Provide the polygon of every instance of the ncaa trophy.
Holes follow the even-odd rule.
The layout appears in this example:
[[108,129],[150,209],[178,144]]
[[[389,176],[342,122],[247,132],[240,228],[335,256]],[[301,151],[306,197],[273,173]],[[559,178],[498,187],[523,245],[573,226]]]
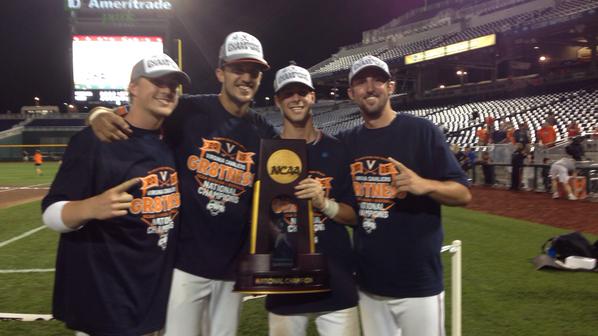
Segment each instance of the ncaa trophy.
[[258,172],[258,179],[255,183],[252,210],[249,253],[240,259],[234,291],[252,294],[282,294],[322,292],[329,291],[327,265],[324,256],[315,252],[313,214],[310,201],[296,198],[294,187],[307,176],[306,160],[307,149],[305,140],[278,139],[274,140],[262,139],[260,147],[260,160]]

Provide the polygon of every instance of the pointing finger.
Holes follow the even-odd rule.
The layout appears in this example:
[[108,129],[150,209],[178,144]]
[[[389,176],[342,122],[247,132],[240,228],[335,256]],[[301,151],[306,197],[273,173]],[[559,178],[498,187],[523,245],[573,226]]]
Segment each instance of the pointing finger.
[[400,162],[396,160],[391,157],[386,158],[397,167],[400,173],[408,168]]
[[120,192],[124,192],[130,188],[134,186],[139,184],[141,180],[140,179],[139,177],[135,177],[120,184],[112,188],[113,191]]

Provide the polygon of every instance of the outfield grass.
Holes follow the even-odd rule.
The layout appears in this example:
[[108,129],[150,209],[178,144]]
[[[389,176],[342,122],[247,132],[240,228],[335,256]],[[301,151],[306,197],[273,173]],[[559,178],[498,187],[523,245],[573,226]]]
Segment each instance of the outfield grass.
[[50,185],[59,167],[59,162],[46,162],[42,164],[43,176],[37,176],[35,172],[35,167],[33,162],[0,162],[0,170],[3,174],[0,174],[0,186],[28,186],[44,184]]
[[[446,208],[444,214],[447,244],[456,239],[463,241],[463,335],[470,336],[500,335],[551,336],[588,336],[597,334],[598,318],[595,307],[598,297],[597,274],[587,272],[535,271],[529,260],[540,252],[540,247],[547,238],[567,231],[542,225],[481,213],[459,208]],[[31,274],[0,274],[0,312],[50,314],[50,308],[53,273],[35,273]],[[0,269],[27,268],[51,268],[54,262],[57,234],[45,229],[0,249]],[[39,201],[0,210],[0,242],[39,226]],[[59,322],[30,322],[0,321],[0,335],[71,335]],[[263,306],[263,298],[246,302],[243,306],[239,335],[267,335],[267,318]],[[450,336],[450,255],[443,256],[445,264],[447,318],[447,331]],[[312,325],[307,335],[318,335]],[[592,242],[598,237],[586,235]]]

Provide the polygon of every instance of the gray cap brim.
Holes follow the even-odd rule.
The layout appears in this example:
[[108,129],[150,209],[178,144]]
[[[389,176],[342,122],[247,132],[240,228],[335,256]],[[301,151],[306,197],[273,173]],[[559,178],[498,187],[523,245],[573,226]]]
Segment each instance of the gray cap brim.
[[154,71],[153,73],[144,75],[141,77],[152,78],[157,78],[172,74],[175,74],[178,79],[180,80],[181,84],[189,85],[191,84],[191,80],[189,76],[185,73],[181,71],[174,71],[164,70],[162,71]]
[[391,77],[390,73],[388,72],[384,69],[376,65],[369,65],[364,67],[363,67],[356,72],[354,73],[350,73],[349,80],[349,84],[351,84],[353,78],[362,72],[368,69],[374,69],[384,74],[388,78],[386,79],[390,79]]

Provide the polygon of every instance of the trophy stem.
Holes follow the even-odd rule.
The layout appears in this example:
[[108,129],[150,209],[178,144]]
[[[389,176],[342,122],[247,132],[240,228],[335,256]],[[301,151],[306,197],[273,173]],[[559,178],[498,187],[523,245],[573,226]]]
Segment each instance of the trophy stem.
[[257,233],[258,229],[258,220],[260,192],[260,184],[261,186],[260,180],[257,180],[254,185],[251,222],[250,250],[250,254],[255,254],[256,252]]
[[313,211],[312,202],[308,200],[308,226],[309,248],[309,253],[314,255],[315,251],[315,232],[313,220]]

